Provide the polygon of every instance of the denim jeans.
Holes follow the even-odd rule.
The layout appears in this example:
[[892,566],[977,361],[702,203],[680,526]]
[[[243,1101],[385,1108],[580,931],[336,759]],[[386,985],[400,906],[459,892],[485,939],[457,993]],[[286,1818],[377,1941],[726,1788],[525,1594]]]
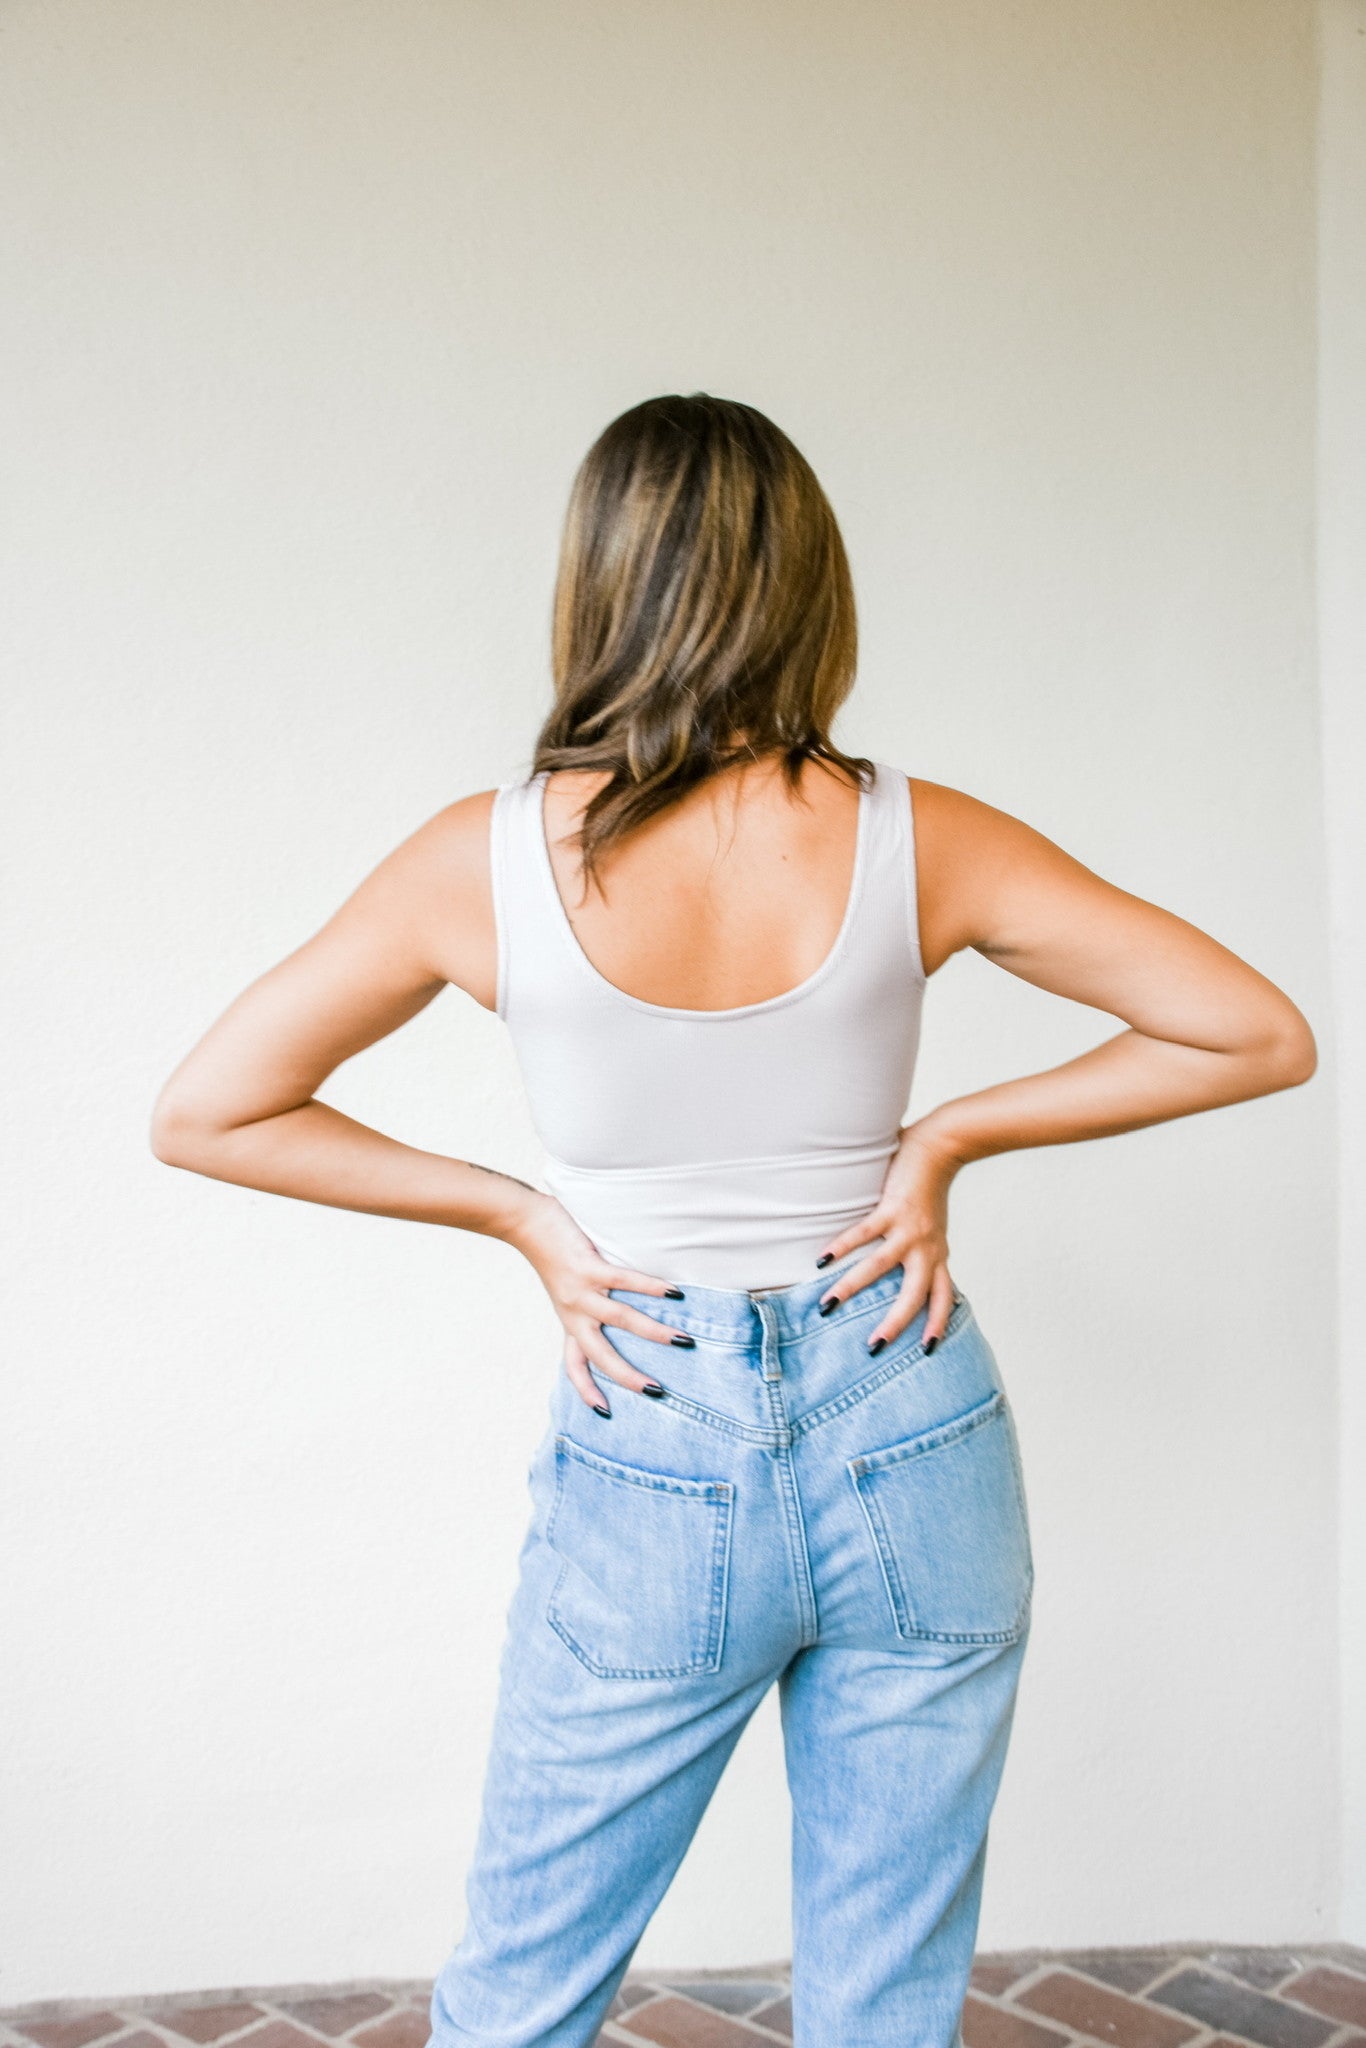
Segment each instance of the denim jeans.
[[837,1268],[809,1283],[754,1293],[689,1287],[683,1302],[619,1296],[696,1338],[690,1351],[609,1330],[616,1349],[669,1390],[662,1400],[603,1383],[613,1419],[592,1413],[561,1375],[529,1477],[533,1507],[510,1616],[464,1936],[434,1985],[429,2048],[587,2048],[639,1939],[680,1861],[747,1719],[776,1679],[793,1809],[793,2011],[796,2048],[956,2048],[977,1923],[988,1823],[1003,1765],[1027,1632],[1033,1572],[1014,1423],[991,1349],[962,1297],[935,1352],[922,1348],[923,1314],[876,1358],[866,1340],[902,1277],[898,1268],[824,1318],[817,1307]]

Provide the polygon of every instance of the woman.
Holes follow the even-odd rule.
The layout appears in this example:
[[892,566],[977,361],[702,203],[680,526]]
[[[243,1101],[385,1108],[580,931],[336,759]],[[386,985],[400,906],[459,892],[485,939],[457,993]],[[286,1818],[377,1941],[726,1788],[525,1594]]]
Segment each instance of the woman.
[[[575,2048],[590,2041],[750,1712],[777,1680],[794,1808],[794,2025],[798,2048],[952,2048],[971,1961],[986,1841],[1028,1628],[1032,1567],[1014,1427],[993,1355],[948,1270],[948,1191],[963,1165],[1011,1149],[1114,1134],[1301,1083],[1316,1064],[1311,1030],[1289,998],[1207,935],[1102,880],[1024,824],[961,793],[843,753],[829,735],[855,669],[854,604],[840,533],[814,475],[788,439],[752,408],[702,396],[654,399],[615,420],[583,461],[569,507],[553,615],[556,695],[527,780],[452,803],[388,856],[319,933],[240,996],[166,1085],[155,1114],[153,1148],[167,1162],[260,1190],[500,1236],[529,1260],[564,1326],[564,1368],[530,1478],[534,1508],[510,1619],[465,1935],[433,1991],[432,2048]],[[315,1099],[338,1064],[406,1022],[450,982],[500,1014],[510,1028],[547,1158],[546,1190],[390,1140]],[[1115,1014],[1127,1028],[1065,1065],[944,1103],[903,1128],[925,979],[965,946],[1039,986]]]

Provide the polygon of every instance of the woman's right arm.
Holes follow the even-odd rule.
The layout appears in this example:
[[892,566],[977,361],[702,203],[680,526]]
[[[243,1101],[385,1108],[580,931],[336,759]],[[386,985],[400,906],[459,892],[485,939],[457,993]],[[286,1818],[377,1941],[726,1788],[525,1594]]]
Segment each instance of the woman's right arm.
[[876,1209],[826,1247],[821,1264],[879,1240],[877,1249],[840,1277],[829,1292],[844,1300],[899,1263],[905,1275],[896,1300],[868,1337],[875,1349],[896,1336],[928,1300],[927,1349],[944,1333],[955,1295],[948,1268],[947,1218],[949,1185],[963,1166],[1007,1151],[1115,1135],[1299,1085],[1315,1072],[1313,1031],[1290,998],[1248,963],[1187,921],[1104,880],[1022,821],[953,789],[917,780],[913,784],[921,954],[929,975],[955,952],[970,947],[1018,978],[1116,1017],[1127,1028],[1058,1067],[1008,1080],[941,1104],[903,1129]]
[[488,854],[490,791],[447,807],[388,856],[317,933],[240,994],[166,1081],[152,1115],[151,1144],[166,1164],[283,1196],[381,1215],[466,1229],[501,1239],[525,1255],[546,1287],[566,1332],[566,1369],[583,1398],[601,1411],[606,1407],[587,1367],[637,1390],[647,1384],[602,1335],[604,1322],[668,1343],[676,1331],[610,1299],[608,1287],[663,1295],[665,1282],[605,1262],[555,1199],[504,1173],[404,1144],[317,1100],[317,1091],[340,1064],[413,1018],[451,981],[491,1009],[496,999],[496,953]]

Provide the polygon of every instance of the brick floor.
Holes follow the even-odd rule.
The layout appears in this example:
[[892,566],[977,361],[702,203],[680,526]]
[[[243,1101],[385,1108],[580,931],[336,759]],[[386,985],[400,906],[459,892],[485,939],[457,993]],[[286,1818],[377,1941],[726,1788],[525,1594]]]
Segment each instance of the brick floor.
[[[1268,1949],[1181,1947],[983,1955],[977,1959],[963,2017],[964,2048],[1366,2048],[1366,1951],[1337,1946]],[[54,2003],[0,2012],[0,2048],[287,2048],[426,2048],[429,1985],[369,1982],[348,1985],[219,1991],[154,1998]],[[775,1966],[749,1973],[632,1975],[614,2001],[597,2048],[758,2048],[793,2042],[787,1969]]]

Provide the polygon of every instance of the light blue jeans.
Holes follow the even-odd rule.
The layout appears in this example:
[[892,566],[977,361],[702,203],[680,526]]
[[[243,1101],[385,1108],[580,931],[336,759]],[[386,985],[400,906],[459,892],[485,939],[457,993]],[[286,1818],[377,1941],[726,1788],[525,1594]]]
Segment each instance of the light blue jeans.
[[464,1936],[434,1985],[429,2048],[587,2048],[749,1717],[777,1680],[793,1813],[795,2048],[955,2048],[976,1932],[989,1817],[1003,1766],[1028,1624],[1033,1565],[1013,1420],[992,1352],[962,1297],[934,1354],[922,1348],[923,1314],[876,1358],[866,1339],[902,1277],[899,1268],[823,1318],[817,1304],[840,1267],[807,1284],[751,1293],[689,1287],[682,1302],[619,1296],[695,1337],[695,1350],[673,1349],[611,1329],[615,1348],[669,1391],[656,1399],[603,1383],[613,1418],[599,1418],[560,1376],[530,1475],[533,1512],[510,1616]]

